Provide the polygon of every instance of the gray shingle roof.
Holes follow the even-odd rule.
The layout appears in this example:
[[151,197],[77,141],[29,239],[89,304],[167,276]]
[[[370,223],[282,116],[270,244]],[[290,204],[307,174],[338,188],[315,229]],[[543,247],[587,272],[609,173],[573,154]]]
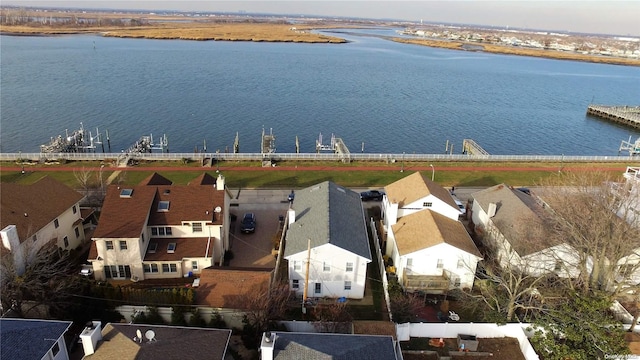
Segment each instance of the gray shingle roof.
[[312,249],[328,243],[346,250],[370,260],[372,260],[363,209],[359,193],[342,187],[332,182],[327,181],[298,191],[291,209],[295,211],[296,222],[289,227],[286,236],[285,257],[307,250],[308,241],[310,238]]
[[524,232],[523,227],[542,226],[542,220],[541,216],[544,210],[536,201],[534,197],[526,194],[505,184],[500,184],[475,193],[472,196],[485,213],[488,213],[489,203],[496,203],[496,212],[492,219],[493,223],[507,239],[515,251],[521,256],[529,255],[554,245],[559,244],[551,239],[544,239],[547,241],[537,241],[522,234]]
[[274,347],[274,360],[298,359],[319,359],[346,360],[357,360],[361,359],[366,360],[374,359],[379,360],[396,360],[396,354],[392,336],[368,335],[334,334],[322,333],[282,333],[278,332],[276,336]]
[[59,338],[65,333],[72,323],[67,321],[34,320],[20,319],[0,319],[0,360],[12,360],[16,359],[27,360],[41,360]]

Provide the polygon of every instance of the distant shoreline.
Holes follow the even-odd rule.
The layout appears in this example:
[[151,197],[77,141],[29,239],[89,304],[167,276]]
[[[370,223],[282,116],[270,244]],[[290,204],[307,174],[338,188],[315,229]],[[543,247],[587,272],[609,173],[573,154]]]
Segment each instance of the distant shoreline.
[[[337,24],[319,26],[311,24],[300,24],[296,27],[289,24],[257,23],[210,23],[188,22],[186,23],[158,23],[151,26],[117,27],[88,27],[84,28],[62,27],[0,26],[0,34],[11,36],[55,36],[85,34],[92,34],[109,37],[173,40],[212,41],[288,42],[296,43],[328,43],[332,44],[347,43],[346,39],[312,32],[332,28],[347,28],[351,26],[362,27],[357,25]],[[417,39],[379,36],[388,40],[406,44],[416,45],[464,51],[472,51],[508,55],[512,55],[616,65],[633,66],[640,66],[640,60],[615,57],[599,56],[552,50],[534,49],[510,46],[504,46],[492,44],[428,39]]]

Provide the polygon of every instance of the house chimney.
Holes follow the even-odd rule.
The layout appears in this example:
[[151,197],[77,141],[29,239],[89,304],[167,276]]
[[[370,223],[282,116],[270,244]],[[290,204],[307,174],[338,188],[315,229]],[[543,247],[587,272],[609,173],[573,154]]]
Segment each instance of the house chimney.
[[490,218],[494,217],[496,213],[497,207],[496,203],[490,203],[488,207],[488,217]]
[[19,276],[23,275],[26,270],[25,258],[18,234],[16,225],[7,225],[4,229],[0,230],[0,237],[1,237],[3,246],[11,252],[13,258],[14,264],[16,270],[16,274]]
[[222,174],[218,174],[218,176],[216,180],[216,189],[219,190],[224,190],[225,188],[225,179],[223,175]]
[[81,339],[85,356],[91,355],[95,352],[97,348],[98,342],[102,340],[101,327],[100,321],[93,321],[87,324],[87,325],[80,335],[80,339]]
[[287,212],[288,220],[288,225],[291,226],[295,221],[296,220],[295,216],[295,210],[294,210],[291,208],[289,208]]
[[260,350],[261,352],[261,360],[274,360],[274,351],[276,338],[276,334],[268,331],[263,334]]

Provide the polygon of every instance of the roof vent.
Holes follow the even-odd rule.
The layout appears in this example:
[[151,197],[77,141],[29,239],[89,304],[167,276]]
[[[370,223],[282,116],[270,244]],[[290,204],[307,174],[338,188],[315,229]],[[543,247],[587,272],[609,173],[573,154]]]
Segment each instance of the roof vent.
[[149,342],[155,342],[156,340],[155,336],[155,332],[154,331],[150,329],[145,332],[145,336]]
[[163,193],[165,195],[169,195],[171,190],[169,189],[165,189]]

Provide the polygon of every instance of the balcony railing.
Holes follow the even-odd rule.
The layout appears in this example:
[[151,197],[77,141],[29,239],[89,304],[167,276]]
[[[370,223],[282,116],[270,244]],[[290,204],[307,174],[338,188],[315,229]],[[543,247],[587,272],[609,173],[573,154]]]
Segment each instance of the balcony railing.
[[405,290],[409,292],[420,291],[428,293],[443,293],[449,290],[450,284],[450,279],[444,270],[442,275],[426,275],[412,274],[410,270],[407,270],[404,275],[403,281],[402,283]]

